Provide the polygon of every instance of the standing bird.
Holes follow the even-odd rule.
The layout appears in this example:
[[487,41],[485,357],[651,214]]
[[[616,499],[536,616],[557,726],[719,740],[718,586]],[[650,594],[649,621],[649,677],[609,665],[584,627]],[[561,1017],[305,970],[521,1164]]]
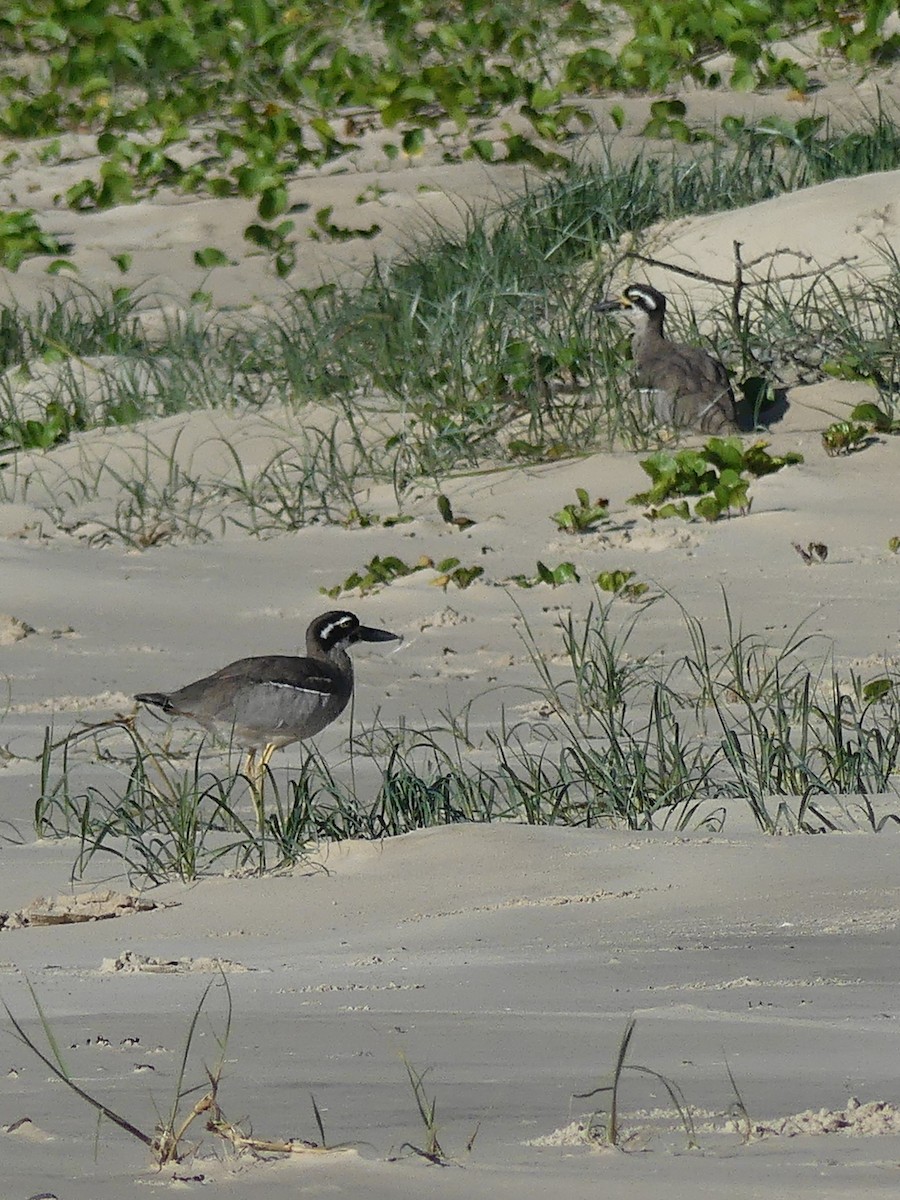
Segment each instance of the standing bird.
[[[248,750],[245,773],[258,781],[275,750],[318,733],[342,713],[353,692],[353,668],[347,649],[356,641],[377,642],[402,639],[400,635],[362,625],[354,614],[344,611],[330,611],[311,621],[306,634],[307,657],[277,655],[241,658],[216,672],[170,693],[140,693],[134,700],[161,708],[164,713],[188,717],[213,731],[221,732]],[[254,769],[257,752],[260,758]]]
[[635,325],[632,341],[632,350],[639,386],[656,391],[654,406],[658,420],[677,429],[689,429],[711,434],[739,432],[735,400],[727,371],[722,362],[701,348],[669,341],[663,332],[667,298],[657,290],[646,284],[629,284],[619,298],[599,301],[595,305],[595,311],[602,313],[624,310]]

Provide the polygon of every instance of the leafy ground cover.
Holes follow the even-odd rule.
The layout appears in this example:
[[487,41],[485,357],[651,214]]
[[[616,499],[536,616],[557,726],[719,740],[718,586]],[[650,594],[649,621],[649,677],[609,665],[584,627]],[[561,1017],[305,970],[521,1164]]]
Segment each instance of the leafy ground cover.
[[[420,480],[440,481],[459,469],[487,464],[549,461],[616,444],[637,447],[652,445],[654,429],[641,421],[632,406],[626,334],[592,318],[591,302],[619,262],[618,239],[661,219],[743,203],[804,185],[833,171],[864,171],[900,152],[900,129],[883,110],[852,134],[822,133],[799,145],[754,136],[735,150],[714,146],[693,152],[690,161],[641,155],[632,161],[573,167],[565,176],[534,187],[504,212],[469,216],[466,229],[454,234],[437,231],[405,260],[374,270],[360,288],[332,286],[294,293],[266,322],[194,308],[149,334],[142,318],[144,290],[122,286],[105,296],[75,283],[65,297],[44,299],[32,312],[12,304],[0,311],[0,495],[25,500],[41,486],[40,459],[19,474],[14,459],[24,449],[52,447],[79,431],[201,408],[257,409],[273,402],[297,411],[314,402],[333,414],[318,431],[311,427],[259,472],[247,473],[236,447],[229,495],[234,519],[258,537],[318,520],[343,522],[360,502],[358,479],[387,480],[400,500]],[[866,381],[873,386],[873,430],[892,432],[900,386],[900,346],[893,331],[900,302],[900,264],[886,257],[883,277],[851,276],[837,289],[822,272],[785,290],[773,270],[759,287],[745,287],[737,314],[727,288],[711,317],[717,351],[751,387],[837,378]],[[127,544],[213,534],[196,514],[209,497],[222,498],[221,480],[196,477],[190,464],[175,458],[167,467],[165,489],[138,464],[118,482]],[[102,470],[55,489],[72,505],[99,493]],[[691,315],[672,305],[673,333],[697,339]]]
[[[524,4],[460,0],[449,8],[429,0],[345,0],[328,7],[305,0],[289,6],[273,0],[206,0],[186,6],[166,0],[138,0],[129,6],[93,0],[23,0],[0,16],[0,134],[12,139],[53,138],[65,131],[90,131],[103,158],[97,174],[72,184],[63,199],[74,209],[94,209],[126,204],[162,185],[219,196],[239,195],[256,200],[259,219],[244,230],[251,243],[273,250],[276,268],[286,275],[293,263],[287,179],[299,169],[317,166],[355,149],[361,133],[372,126],[391,131],[386,153],[413,158],[434,138],[451,158],[461,154],[552,167],[565,163],[554,148],[587,119],[583,100],[608,91],[668,88],[684,79],[741,89],[785,84],[805,93],[814,83],[805,66],[774,47],[804,32],[818,50],[857,64],[888,62],[900,52],[900,37],[885,27],[894,5],[878,0],[853,5],[816,3],[812,0],[736,0],[728,5],[708,0],[651,5],[627,2],[616,7],[573,0],[552,12],[531,0]],[[682,138],[687,126],[667,108],[649,132]],[[487,132],[485,121],[502,113],[509,118],[498,136]]]
[[[319,407],[331,415],[249,473],[234,446],[227,480],[196,475],[174,449],[137,455],[128,470],[100,460],[91,474],[80,463],[52,487],[55,521],[114,486],[120,498],[92,537],[142,549],[167,541],[207,539],[231,521],[257,537],[319,521],[364,525],[358,480],[391,482],[399,510],[412,485],[487,464],[548,461],[611,445],[644,446],[654,438],[631,409],[625,338],[591,317],[591,301],[622,264],[621,242],[662,220],[741,206],[822,181],[900,166],[900,122],[885,104],[849,132],[818,118],[724,119],[713,130],[692,127],[683,101],[657,101],[646,134],[671,139],[674,149],[585,166],[561,157],[587,99],[613,88],[650,88],[688,76],[704,85],[813,84],[803,67],[770,49],[787,32],[854,62],[885,62],[900,48],[884,27],[891,6],[784,3],[621,5],[614,32],[605,6],[566,3],[549,20],[540,8],[461,1],[449,11],[426,2],[283,6],[262,0],[182,6],[145,0],[123,7],[70,0],[27,4],[0,18],[0,131],[14,140],[88,131],[103,158],[97,176],[76,183],[61,200],[79,210],[129,203],[161,186],[256,200],[258,218],[244,233],[286,275],[294,264],[287,181],[352,150],[371,128],[391,131],[384,153],[413,160],[430,142],[448,157],[500,158],[542,168],[526,194],[504,211],[470,216],[459,234],[436,230],[402,261],[374,267],[361,287],[296,291],[264,324],[195,307],[149,335],[142,319],[143,291],[124,285],[103,296],[81,285],[28,311],[9,304],[0,313],[0,498],[27,500],[42,487],[42,457],[18,461],[95,428],[201,408]],[[814,796],[885,791],[897,766],[896,719],[896,679],[848,679],[805,669],[749,688],[731,677],[748,654],[760,672],[766,655],[735,635],[728,672],[698,652],[677,668],[700,682],[694,692],[644,672],[628,712],[630,676],[602,626],[568,638],[576,704],[550,678],[542,680],[563,731],[558,762],[524,744],[497,743],[497,772],[464,770],[462,750],[393,742],[373,806],[361,809],[313,757],[264,830],[252,830],[239,812],[243,783],[194,772],[171,777],[162,799],[144,767],[148,747],[133,739],[134,771],[126,821],[113,793],[95,829],[67,771],[53,784],[50,760],[37,825],[44,832],[84,830],[83,862],[113,838],[131,854],[154,822],[175,832],[172,862],[127,858],[137,872],[191,876],[227,853],[244,868],[293,860],[318,836],[380,836],[436,820],[623,821],[636,827],[693,821],[701,797],[748,798],[761,828],[831,828],[837,819]],[[774,268],[756,288],[724,290],[712,319],[718,349],[747,387],[834,378],[869,381],[878,400],[865,428],[895,433],[900,378],[900,263],[887,257],[883,278],[854,277],[838,291],[821,272],[785,291]],[[647,505],[700,493],[693,512],[711,519],[747,504],[746,451],[729,458],[655,456]],[[440,586],[469,587],[484,571],[457,558],[413,563],[377,555],[331,591],[368,590],[432,566]],[[29,254],[65,254],[28,213],[14,213],[0,228],[0,256],[13,269]],[[606,520],[606,502],[583,490],[549,519],[572,536]],[[597,577],[600,592],[649,605],[648,586],[620,568]],[[512,581],[527,589],[579,580],[573,563],[553,560]],[[315,237],[376,237],[376,225],[348,231],[327,206],[315,212]],[[699,338],[692,316],[672,305],[671,326]],[[224,253],[208,246],[195,259],[208,270],[224,264]],[[880,816],[865,807],[841,818],[878,828]],[[42,381],[32,410],[23,410],[21,386]],[[772,796],[802,796],[801,806],[768,808]],[[440,516],[458,525],[446,501]]]
[[792,452],[784,456],[771,456],[764,442],[757,442],[745,448],[737,437],[709,439],[701,450],[660,451],[641,461],[641,465],[651,481],[651,488],[633,496],[629,502],[651,506],[646,516],[655,519],[677,516],[688,519],[692,516],[686,496],[700,496],[695,503],[693,515],[712,522],[732,510],[747,512],[751,504],[749,493],[750,477],[756,478],[778,471],[784,466],[802,462],[802,455]]
[[[329,286],[295,293],[265,322],[195,308],[149,334],[141,318],[146,290],[122,286],[105,296],[76,283],[65,297],[44,299],[32,312],[12,304],[0,310],[0,426],[7,450],[51,445],[77,431],[200,408],[254,409],[272,401],[296,409],[315,401],[333,410],[352,463],[326,433],[310,442],[302,469],[275,460],[265,480],[237,476],[249,509],[248,528],[295,528],[312,517],[343,520],[356,503],[353,476],[390,480],[401,496],[411,482],[486,463],[552,460],[612,444],[648,446],[654,431],[636,418],[631,401],[626,334],[591,317],[591,302],[619,261],[618,240],[662,219],[749,203],[840,174],[856,174],[900,162],[900,127],[885,109],[871,115],[869,125],[844,133],[825,128],[786,145],[783,133],[756,131],[735,145],[693,149],[691,157],[639,155],[631,161],[572,167],[564,176],[536,185],[504,212],[471,215],[461,233],[433,232],[404,261],[374,269],[360,288]],[[760,286],[744,288],[737,311],[728,289],[711,317],[717,351],[751,387],[837,378],[869,381],[883,415],[880,428],[890,429],[900,385],[900,351],[894,330],[900,299],[900,265],[887,257],[882,278],[851,277],[838,289],[821,272],[786,291],[773,269]],[[690,315],[672,306],[674,335],[698,336]],[[6,498],[22,497],[13,471],[0,474]],[[23,371],[35,400],[34,412],[22,412]],[[339,499],[324,512],[309,500],[319,494]],[[91,401],[87,404],[81,360],[89,360]],[[383,437],[367,436],[374,422],[384,422]],[[34,364],[59,367],[41,376]]]

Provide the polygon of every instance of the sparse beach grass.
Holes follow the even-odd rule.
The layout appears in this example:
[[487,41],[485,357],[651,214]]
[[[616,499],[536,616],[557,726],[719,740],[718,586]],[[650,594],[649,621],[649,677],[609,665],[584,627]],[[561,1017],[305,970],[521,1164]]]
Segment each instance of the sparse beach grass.
[[[8,515],[11,609],[3,716],[14,727],[0,763],[10,797],[29,804],[37,847],[5,816],[10,891],[71,867],[71,883],[123,875],[134,888],[177,885],[134,933],[11,932],[4,1007],[32,1074],[11,1060],[6,1086],[47,1128],[2,1128],[44,1143],[24,1181],[10,1140],[10,1189],[53,1195],[83,1164],[52,1096],[74,1097],[136,1142],[156,1167],[191,1164],[159,1183],[214,1183],[216,1168],[260,1168],[246,1185],[296,1192],[298,1180],[269,1170],[269,1159],[337,1148],[324,1137],[344,1107],[422,1170],[463,1164],[447,1152],[472,1099],[502,1132],[487,1168],[499,1189],[579,1189],[570,1153],[529,1155],[519,1145],[637,1147],[622,1085],[634,1077],[670,1107],[643,1114],[698,1148],[691,1106],[719,1040],[741,1055],[741,1085],[769,1080],[769,1100],[783,1113],[790,1082],[821,1105],[819,1132],[848,1132],[854,1102],[827,1114],[825,1092],[890,1066],[891,843],[882,838],[782,838],[900,826],[900,671],[883,644],[885,461],[846,506],[857,463],[900,432],[900,260],[877,229],[897,230],[890,208],[865,214],[881,263],[806,258],[791,244],[791,226],[769,227],[769,254],[750,261],[738,242],[721,278],[694,272],[703,305],[678,290],[676,264],[669,333],[716,350],[734,376],[746,428],[763,426],[785,387],[831,380],[868,384],[872,400],[819,427],[805,466],[748,518],[765,442],[653,453],[666,435],[636,411],[625,328],[597,319],[596,297],[664,260],[673,220],[740,209],[808,186],[900,168],[900,113],[893,93],[869,92],[867,116],[849,104],[840,121],[817,114],[818,67],[823,75],[864,67],[871,78],[900,55],[892,5],[340,0],[336,6],[269,1],[23,4],[0,16],[0,181],[11,193],[0,223],[0,268],[10,272],[0,322],[0,502],[31,506]],[[18,744],[43,726],[46,711],[109,711],[131,668],[153,667],[182,650],[202,621],[196,659],[320,593],[357,600],[395,582],[404,630],[436,630],[409,670],[382,671],[385,701],[404,716],[359,722],[329,755],[309,749],[256,781],[235,768],[236,750],[131,714],[58,736],[48,728],[40,758],[40,783]],[[157,952],[241,944],[250,986],[240,985],[258,1090],[248,1111],[293,1129],[297,1087],[308,1075],[319,1145],[229,1122],[218,1105],[225,1064],[235,1052],[225,959],[198,999],[176,981],[97,978],[100,952],[133,936]],[[458,202],[455,222],[395,219],[410,199],[357,182],[431,166],[499,165],[528,173],[518,200]],[[891,1147],[870,1156],[839,1148],[720,1158],[727,1186],[758,1192],[883,1178]],[[166,274],[174,260],[171,242],[158,286],[131,230],[86,246],[64,227],[141,200],[175,224],[185,196],[235,202],[229,217],[187,220],[173,250],[204,275]],[[510,513],[460,489],[460,481],[576,460],[534,525],[555,543],[488,556],[513,529]],[[527,1122],[577,1085],[604,1096],[581,1138],[521,1142]],[[138,1022],[117,1060],[88,1060],[53,1031],[103,1017]],[[328,846],[468,823],[627,831],[622,838],[456,829],[452,838],[352,847],[328,862]],[[576,461],[597,451],[641,452],[651,489],[628,500]],[[423,548],[359,532],[419,521],[436,500],[447,540],[474,523],[477,541]],[[808,635],[795,613],[872,600],[858,638]],[[166,608],[170,591],[152,576],[157,562],[208,563],[209,610],[184,569],[188,602]],[[721,1046],[741,1143],[809,1127],[753,1121]],[[335,251],[335,276],[357,281],[294,287],[305,250]],[[283,538],[278,548],[248,542],[333,525],[353,547],[332,571],[324,538]],[[401,1067],[385,1077],[371,1047],[374,1035],[409,1035]],[[137,1034],[160,1028],[174,1058],[130,1064]],[[616,1190],[616,1155],[583,1163],[589,1190]],[[349,216],[312,184],[346,173]],[[63,567],[35,584],[20,567],[54,553]],[[647,1012],[648,1063],[633,1062],[635,1017]],[[734,89],[763,88],[758,104],[728,116]],[[679,1155],[657,1155],[646,1186],[658,1190]],[[715,641],[716,580],[726,579],[725,636]],[[205,1177],[198,1130],[226,1155]],[[704,88],[717,88],[717,114],[697,120]],[[432,568],[447,597],[405,577]],[[821,1054],[823,1031],[843,1031],[835,1054]],[[801,461],[793,446],[773,450],[779,466]],[[510,616],[525,646],[507,653]],[[606,130],[573,154],[582,129]],[[639,1187],[640,1158],[620,1186]]]
[[[612,1147],[621,1146],[623,1139],[619,1119],[619,1092],[623,1074],[627,1069],[654,1080],[666,1090],[683,1127],[688,1151],[700,1149],[690,1108],[679,1085],[673,1080],[647,1066],[628,1061],[628,1053],[637,1022],[633,1015],[627,1021],[617,1049],[615,1065],[609,1076],[610,1083],[600,1085],[588,1092],[574,1094],[572,1099],[589,1099],[599,1094],[609,1093],[606,1122],[602,1132],[605,1140],[602,1144]],[[591,1116],[586,1123],[585,1136],[588,1141],[597,1141],[601,1130]]]
[[[866,128],[843,134],[818,127],[792,137],[780,126],[748,130],[701,153],[577,166],[496,213],[470,214],[461,234],[435,233],[401,262],[376,266],[360,289],[328,287],[298,294],[265,323],[189,312],[148,329],[142,315],[146,296],[122,287],[107,299],[84,287],[29,313],[12,307],[2,313],[2,498],[41,503],[56,523],[87,527],[89,540],[146,549],[165,541],[207,541],[231,525],[259,537],[317,522],[345,523],[358,511],[360,490],[374,481],[392,483],[398,510],[414,482],[440,482],[462,469],[518,461],[538,462],[597,448],[647,442],[630,421],[619,331],[591,319],[590,301],[624,265],[622,243],[661,219],[748,203],[833,176],[889,163],[900,145],[898,125],[880,108]],[[896,818],[858,800],[835,816],[835,797],[889,793],[898,758],[896,679],[880,690],[819,663],[801,667],[792,648],[775,652],[734,629],[729,653],[712,659],[694,622],[694,653],[665,669],[624,663],[602,605],[582,628],[565,632],[573,672],[568,682],[541,677],[557,723],[540,733],[487,735],[496,761],[473,770],[451,736],[380,731],[390,744],[373,797],[358,796],[313,752],[283,795],[269,776],[269,813],[263,831],[240,815],[241,780],[200,770],[174,772],[131,730],[128,784],[102,793],[79,793],[71,763],[45,751],[43,795],[35,815],[39,832],[80,836],[77,875],[99,850],[114,850],[129,871],[153,881],[194,877],[223,864],[259,871],[299,860],[319,839],[384,836],[455,820],[677,827],[724,819],[723,803],[743,799],[765,831],[881,825]],[[900,299],[900,264],[886,255],[884,276],[835,287],[825,273],[781,279],[773,260],[761,275],[722,284],[717,340],[733,361],[774,381],[788,365],[805,379],[852,378],[873,382],[890,424],[900,377],[900,351],[891,333]],[[124,460],[78,442],[84,432],[202,408],[257,412],[273,405],[289,413],[317,410],[317,422],[281,435],[261,465],[248,466],[238,443],[223,436],[218,470],[194,466],[196,447],[175,438],[158,446],[147,432]],[[18,393],[24,383],[34,415],[23,416]],[[102,498],[111,515],[79,515]],[[624,591],[610,572],[606,591]]]
[[[591,301],[641,248],[641,231],[660,219],[739,206],[843,173],[866,170],[896,158],[900,127],[881,109],[864,129],[789,139],[783,130],[746,130],[736,144],[682,154],[576,166],[496,213],[470,213],[461,234],[436,231],[399,262],[376,266],[360,288],[328,287],[293,296],[266,321],[187,310],[149,327],[146,289],[119,288],[108,296],[75,283],[67,296],[43,300],[33,312],[12,304],[2,310],[0,400],[0,498],[27,501],[42,477],[42,457],[85,432],[201,409],[302,413],[310,403],[332,415],[302,436],[286,438],[263,467],[250,474],[236,441],[228,446],[229,470],[196,474],[174,446],[163,484],[148,460],[125,470],[103,462],[72,471],[60,494],[91,502],[102,489],[118,493],[105,534],[134,547],[217,536],[224,501],[229,510],[226,520],[260,537],[320,520],[342,520],[366,482],[391,482],[399,501],[418,480],[440,483],[456,471],[525,460],[533,464],[615,445],[634,448],[653,444],[653,427],[639,428],[631,405],[623,330],[592,317]],[[837,378],[869,381],[892,421],[900,382],[900,352],[893,325],[900,300],[900,264],[886,251],[882,277],[855,276],[849,263],[839,288],[823,270],[780,273],[778,257],[719,288],[721,304],[703,326],[750,396],[764,399],[785,383]],[[673,304],[673,332],[689,332],[694,315]]]
[[[221,983],[225,997],[225,1010],[220,1033],[214,1034],[219,1050],[218,1060],[212,1067],[204,1064],[206,1084],[186,1084],[186,1077],[199,1022],[214,982],[207,985],[195,1006],[188,1025],[168,1110],[160,1113],[159,1123],[152,1132],[141,1128],[86,1087],[75,1076],[67,1064],[53,1027],[33,986],[28,981],[28,990],[38,1015],[46,1044],[44,1049],[4,1001],[4,1007],[11,1024],[13,1036],[39,1059],[55,1078],[97,1113],[98,1121],[106,1120],[145,1146],[157,1168],[193,1155],[199,1143],[188,1143],[187,1135],[194,1132],[199,1118],[202,1124],[222,1116],[216,1099],[224,1065],[232,1021],[232,1001],[227,979],[221,972]],[[192,1094],[208,1085],[209,1090],[185,1112],[185,1101]]]
[[[424,728],[379,726],[354,732],[346,762],[332,765],[311,749],[286,783],[268,768],[258,815],[249,779],[201,763],[209,748],[200,747],[189,763],[149,744],[132,721],[107,722],[54,744],[48,730],[34,820],[38,836],[78,838],[73,878],[95,873],[97,854],[112,855],[131,878],[150,884],[229,870],[260,873],[306,860],[320,844],[353,838],[378,839],[449,823],[511,821],[536,825],[682,830],[726,826],[731,815],[748,809],[757,828],[769,834],[881,828],[900,823],[900,675],[890,670],[870,679],[836,668],[827,650],[796,629],[780,646],[734,626],[726,601],[728,644],[712,651],[700,621],[683,614],[691,648],[681,655],[634,655],[628,646],[649,604],[622,621],[610,601],[597,602],[582,623],[570,618],[560,631],[567,668],[552,668],[525,627],[536,678],[533,692],[549,715],[538,721],[503,722],[476,739],[461,716],[449,716]],[[85,788],[80,779],[101,759],[112,779]]]

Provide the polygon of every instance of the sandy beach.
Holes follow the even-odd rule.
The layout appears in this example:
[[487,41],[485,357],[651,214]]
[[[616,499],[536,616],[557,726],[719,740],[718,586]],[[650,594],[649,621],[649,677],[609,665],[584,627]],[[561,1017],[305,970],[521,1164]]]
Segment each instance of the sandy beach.
[[[404,636],[402,646],[357,646],[354,706],[315,740],[343,779],[353,766],[347,745],[375,727],[429,728],[444,714],[465,714],[473,764],[490,760],[489,732],[510,727],[536,747],[554,726],[535,660],[566,681],[565,631],[608,602],[612,628],[629,628],[630,658],[687,654],[693,618],[716,653],[736,628],[776,650],[805,636],[799,658],[867,681],[899,672],[897,513],[900,437],[880,435],[858,453],[829,457],[820,434],[875,394],[865,381],[791,382],[783,415],[757,434],[774,454],[801,453],[803,462],[753,481],[751,511],[715,521],[650,520],[628,499],[648,485],[639,453],[621,450],[449,475],[440,487],[467,528],[442,520],[429,480],[406,492],[403,523],[351,528],[321,521],[266,537],[239,527],[226,503],[203,510],[210,536],[132,548],[105,534],[116,521],[120,477],[139,461],[158,480],[176,464],[204,479],[228,479],[237,445],[248,477],[331,419],[326,407],[206,408],[78,434],[48,451],[20,452],[2,471],[8,499],[0,505],[0,755],[2,1000],[35,1040],[43,1038],[33,988],[74,1081],[144,1131],[170,1106],[189,1024],[208,984],[184,1082],[183,1112],[203,1095],[224,1031],[227,983],[233,1012],[217,1099],[229,1121],[258,1139],[298,1141],[292,1153],[244,1149],[195,1125],[196,1153],[157,1172],[144,1145],[104,1119],[73,1094],[6,1028],[0,1084],[6,1195],[105,1200],[157,1187],[234,1196],[498,1197],[656,1197],[855,1198],[896,1195],[900,1173],[898,826],[875,833],[842,818],[836,832],[772,836],[759,830],[745,802],[711,800],[686,827],[646,830],[462,823],[375,841],[323,842],[292,870],[142,886],[102,854],[73,882],[78,839],[35,838],[43,740],[132,711],[134,692],[174,688],[247,654],[298,653],[310,618],[335,606]],[[524,189],[522,168],[432,159],[391,167],[367,141],[348,169],[300,174],[290,183],[301,237],[325,204],[339,224],[382,225],[376,238],[328,244],[307,237],[295,271],[283,282],[240,241],[254,204],[161,193],[136,205],[81,215],[53,206],[52,196],[84,173],[83,158],[48,167],[26,149],[1,186],[27,197],[45,227],[72,243],[80,281],[100,290],[120,283],[111,255],[130,254],[148,328],[185,308],[199,287],[238,320],[274,312],[288,289],[360,280],[373,263],[405,255],[429,230],[461,228],[470,206],[494,206]],[[653,231],[646,246],[702,273],[729,278],[736,239],[749,259],[788,247],[799,262],[874,281],[886,272],[885,249],[900,255],[900,170],[820,185],[739,210],[681,219]],[[103,920],[48,925],[15,917],[36,900],[108,889],[148,902]],[[42,405],[60,370],[80,371],[85,395],[110,363],[83,359],[8,377],[24,413]],[[434,563],[367,595],[323,596],[376,555]],[[71,285],[37,257],[2,275],[6,294],[25,306]],[[619,1094],[620,1148],[602,1146],[607,1094],[578,1099],[607,1082],[629,1017],[637,1018]],[[609,521],[575,538],[549,520],[579,489],[609,500]],[[107,755],[82,742],[72,763],[83,786],[124,787],[127,761]],[[192,757],[202,745],[200,731],[139,713],[141,735]],[[589,580],[615,568],[648,585],[649,606],[600,595]],[[702,314],[711,290],[653,267],[640,276]],[[872,81],[823,89],[816,110],[836,112],[875,93]],[[566,559],[581,581],[522,589],[514,578]],[[411,1077],[434,1104],[442,1166],[419,1154],[428,1140]],[[484,570],[465,590],[441,585],[439,562],[451,557]],[[361,482],[360,505],[382,515],[398,512],[391,485]],[[273,778],[285,789],[306,755],[296,744],[272,759]],[[206,272],[192,261],[193,250],[227,245],[234,264]],[[220,772],[238,763],[207,741],[201,760]],[[78,497],[71,482],[107,470],[94,495]],[[794,545],[826,544],[827,560],[807,563]],[[693,1122],[689,1130],[664,1081],[674,1081]],[[628,99],[627,140],[642,118]],[[895,790],[873,802],[899,812]]]

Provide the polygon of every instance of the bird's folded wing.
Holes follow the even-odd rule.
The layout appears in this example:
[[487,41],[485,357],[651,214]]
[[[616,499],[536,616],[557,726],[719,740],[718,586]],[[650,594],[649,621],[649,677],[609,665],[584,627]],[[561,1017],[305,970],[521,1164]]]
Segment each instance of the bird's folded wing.
[[730,392],[730,383],[727,371],[720,361],[699,347],[673,346],[673,353],[667,357],[665,365],[666,382],[663,386],[672,391],[695,391],[700,387],[719,388],[725,393]]
[[278,680],[270,679],[260,682],[255,686],[264,686],[281,689],[292,692],[316,695],[327,697],[336,694],[339,690],[337,682],[332,678],[325,676],[306,676],[301,679],[293,680]]
[[219,670],[210,679],[246,688],[255,685],[270,685],[323,694],[331,694],[337,689],[337,676],[328,666],[312,658],[281,655],[252,657],[238,660]]

